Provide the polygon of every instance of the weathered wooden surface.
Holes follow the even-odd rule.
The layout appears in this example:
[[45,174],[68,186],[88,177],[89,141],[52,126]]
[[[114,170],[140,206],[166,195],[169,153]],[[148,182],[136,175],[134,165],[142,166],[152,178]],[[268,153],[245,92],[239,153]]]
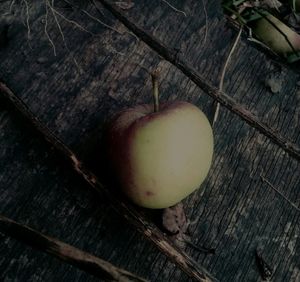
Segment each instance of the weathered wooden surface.
[[48,236],[23,224],[14,221],[4,216],[0,215],[0,228],[3,233],[27,245],[51,255],[60,260],[75,266],[80,269],[84,270],[93,275],[101,279],[119,282],[128,282],[132,281],[141,282],[147,282],[147,280],[141,278],[129,272],[117,267],[102,259],[94,256],[70,245],[56,239]]
[[[44,32],[45,9],[43,0],[30,3],[31,40],[27,41],[26,13],[12,18],[8,31],[8,45],[0,50],[0,76],[31,108],[39,117],[99,173],[96,163],[102,156],[96,154],[105,120],[118,109],[137,103],[151,101],[150,91],[151,87],[149,75],[141,66],[151,70],[158,66],[162,69],[161,99],[184,99],[196,104],[206,112],[210,114],[212,100],[172,65],[164,61],[146,45],[127,32],[126,28],[98,3],[103,16],[90,4],[82,7],[96,17],[118,30],[121,34],[107,28],[90,18],[83,11],[57,8],[59,12],[77,21],[96,35],[87,34],[59,17],[69,51],[65,47],[58,29],[49,10],[48,30],[56,47],[56,58]],[[192,239],[196,244],[216,247],[216,255],[204,255],[186,246],[187,251],[221,281],[260,281],[254,254],[256,246],[262,248],[266,259],[274,268],[273,281],[300,281],[299,260],[299,212],[261,180],[261,174],[297,205],[299,204],[299,163],[290,157],[270,140],[257,132],[238,117],[223,108],[215,129],[216,148],[213,166],[203,187],[185,201],[188,216],[197,223],[190,227]],[[161,254],[115,214],[105,200],[101,201],[85,190],[80,182],[69,169],[60,165],[42,141],[34,139],[18,120],[1,103],[0,122],[0,212],[15,219],[108,260],[153,281],[186,281],[187,277],[166,260]],[[201,1],[177,1],[171,3],[186,12],[187,17],[174,11],[162,1],[134,1],[134,6],[126,12],[128,17],[160,39],[171,48],[176,48],[208,80],[217,85],[219,73],[235,32],[228,28],[217,0],[206,3],[208,15],[208,35],[205,43],[205,16]],[[263,121],[299,146],[299,103],[298,74],[275,63],[244,40],[239,45],[226,76],[225,92],[243,104]],[[6,281],[94,281],[93,277],[22,245],[13,240],[1,235],[0,254],[0,279]],[[281,76],[283,85],[279,93],[272,94],[265,85],[266,76],[274,73]],[[10,1],[1,5],[1,12],[8,11]],[[0,20],[2,24],[10,20],[6,17]],[[74,64],[74,57],[80,69]]]
[[[118,185],[112,179],[106,185],[80,160],[76,154],[44,125],[27,106],[24,102],[20,99],[4,84],[0,81],[0,95],[2,95],[4,101],[23,122],[27,126],[32,130],[32,134],[36,135],[43,139],[58,157],[82,179],[93,192],[96,192],[97,196],[101,199],[105,197],[115,211],[129,224],[134,226],[136,230],[140,232],[145,238],[149,240],[177,266],[181,269],[190,277],[198,281],[216,280],[214,277],[198,264],[181,249],[179,248],[151,221],[139,207],[139,209],[122,196],[116,189],[111,188]],[[103,168],[107,172],[107,180],[112,173]],[[107,162],[105,156],[103,162],[103,167]],[[10,232],[6,235],[13,236]],[[112,174],[111,178],[115,178]],[[103,156],[106,155],[103,151]],[[22,237],[19,234],[18,238]]]

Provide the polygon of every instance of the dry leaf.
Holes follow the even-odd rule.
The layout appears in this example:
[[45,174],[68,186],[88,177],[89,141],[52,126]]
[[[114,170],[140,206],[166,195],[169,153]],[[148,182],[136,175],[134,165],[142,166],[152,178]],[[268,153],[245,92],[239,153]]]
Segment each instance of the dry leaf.
[[179,234],[180,235],[186,232],[188,225],[187,219],[184,210],[183,205],[181,202],[176,205],[172,207],[167,208],[163,210],[162,219],[162,224],[165,230],[169,232],[170,234],[175,235]]

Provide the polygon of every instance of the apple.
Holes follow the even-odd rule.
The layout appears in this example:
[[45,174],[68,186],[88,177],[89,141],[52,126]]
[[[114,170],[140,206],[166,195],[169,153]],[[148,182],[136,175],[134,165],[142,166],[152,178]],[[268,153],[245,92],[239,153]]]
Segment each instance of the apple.
[[107,134],[108,156],[115,174],[124,193],[136,204],[143,207],[155,209],[170,207],[181,201],[201,185],[207,175],[212,162],[213,148],[213,135],[211,126],[204,113],[196,106],[188,102],[180,101],[158,104],[157,85],[153,77],[155,106],[149,104],[139,105],[119,112],[110,123]]
[[252,29],[255,35],[263,42],[275,52],[282,55],[287,55],[300,50],[300,35],[294,31],[282,22],[272,15],[268,15],[256,21]]

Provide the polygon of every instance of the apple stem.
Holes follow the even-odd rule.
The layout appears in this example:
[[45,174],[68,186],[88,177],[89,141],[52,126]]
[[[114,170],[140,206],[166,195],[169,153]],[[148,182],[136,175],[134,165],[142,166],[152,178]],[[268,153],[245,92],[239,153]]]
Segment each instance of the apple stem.
[[154,108],[154,112],[158,112],[159,110],[159,98],[158,81],[158,72],[157,70],[151,73],[152,80],[153,92]]

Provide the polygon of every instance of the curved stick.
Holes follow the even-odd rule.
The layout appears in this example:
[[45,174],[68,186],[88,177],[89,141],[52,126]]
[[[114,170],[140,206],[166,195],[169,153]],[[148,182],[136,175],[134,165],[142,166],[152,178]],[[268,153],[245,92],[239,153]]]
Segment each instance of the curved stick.
[[64,261],[100,278],[123,282],[135,281],[138,282],[145,282],[148,281],[131,273],[123,269],[119,268],[108,262],[100,258],[76,248],[70,245],[56,239],[43,234],[27,226],[12,220],[0,214],[0,231],[34,248],[51,255],[63,261]]

